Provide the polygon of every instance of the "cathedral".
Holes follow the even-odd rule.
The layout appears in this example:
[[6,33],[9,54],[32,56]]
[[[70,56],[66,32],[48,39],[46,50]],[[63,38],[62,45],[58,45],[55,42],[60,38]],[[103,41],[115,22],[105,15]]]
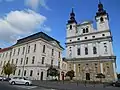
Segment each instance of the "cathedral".
[[81,23],[77,23],[75,16],[74,10],[72,8],[72,12],[70,14],[70,18],[67,23],[66,26],[66,54],[65,61],[67,61],[68,65],[68,70],[74,70],[75,74],[75,79],[80,80],[91,80],[89,81],[98,80],[95,76],[99,73],[101,73],[105,75],[104,81],[110,81],[115,80],[117,79],[116,72],[116,57],[114,54],[113,49],[113,45],[112,43],[113,41],[109,25],[109,16],[105,9],[104,8],[102,3],[100,1],[98,4],[98,10],[96,13],[95,17],[96,29],[93,26],[93,21],[85,21]]

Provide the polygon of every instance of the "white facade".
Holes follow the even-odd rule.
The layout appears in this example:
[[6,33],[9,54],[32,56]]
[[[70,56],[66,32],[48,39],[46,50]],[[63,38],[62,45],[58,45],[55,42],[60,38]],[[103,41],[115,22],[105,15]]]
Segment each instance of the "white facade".
[[[100,3],[99,2],[98,9],[98,13],[97,11],[95,18],[97,27],[96,30],[93,26],[93,21],[85,21],[81,23],[78,24],[75,19],[75,15],[73,11],[73,9],[71,13],[70,14],[70,20],[68,20],[68,24],[66,26],[66,59],[70,64],[71,66],[71,62],[73,64],[72,69],[76,72],[74,73],[78,73],[76,67],[77,69],[79,65],[84,63],[84,65],[86,65],[90,64],[89,67],[93,70],[95,69],[90,65],[92,65],[97,62],[98,62],[101,64],[96,67],[99,67],[100,65],[100,72],[106,75],[107,75],[105,70],[106,70],[105,64],[104,66],[103,63],[107,62],[116,63],[116,56],[114,55],[112,43],[113,42],[111,32],[109,26],[109,17],[107,12],[103,9],[103,5]],[[115,65],[111,65],[107,68],[111,68],[111,73],[112,71],[111,77],[112,79],[116,79]],[[88,73],[87,70],[86,73]],[[84,70],[83,66],[82,67]],[[84,74],[83,76],[85,76]],[[68,69],[69,71],[69,68]]]
[[[14,75],[10,75],[13,77],[14,76],[22,76],[27,77],[33,80],[46,80],[47,78],[47,71],[50,66],[53,65],[53,67],[54,67],[61,71],[62,67],[61,68],[62,58],[62,52],[63,48],[61,48],[55,40],[51,41],[47,41],[46,39],[40,37],[40,38],[35,39],[27,41],[26,43],[26,41],[21,43],[19,43],[19,40],[17,44],[13,45],[11,50],[12,52],[10,60],[10,63],[12,63],[16,65],[17,65],[17,70],[16,70]],[[0,60],[1,61],[3,62],[4,60],[2,57]],[[43,49],[44,47],[44,51]],[[3,51],[2,53],[4,53]]]

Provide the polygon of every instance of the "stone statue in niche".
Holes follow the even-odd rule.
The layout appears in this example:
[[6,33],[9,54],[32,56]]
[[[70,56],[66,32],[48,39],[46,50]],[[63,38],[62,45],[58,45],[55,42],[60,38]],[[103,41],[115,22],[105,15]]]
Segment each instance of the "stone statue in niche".
[[104,46],[104,52],[107,53],[107,46]]

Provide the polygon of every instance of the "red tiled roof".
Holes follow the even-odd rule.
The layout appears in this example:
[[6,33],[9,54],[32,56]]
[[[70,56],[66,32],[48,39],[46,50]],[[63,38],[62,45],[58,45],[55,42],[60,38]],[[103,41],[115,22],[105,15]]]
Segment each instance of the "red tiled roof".
[[11,47],[6,48],[0,49],[0,52],[3,52],[11,49]]

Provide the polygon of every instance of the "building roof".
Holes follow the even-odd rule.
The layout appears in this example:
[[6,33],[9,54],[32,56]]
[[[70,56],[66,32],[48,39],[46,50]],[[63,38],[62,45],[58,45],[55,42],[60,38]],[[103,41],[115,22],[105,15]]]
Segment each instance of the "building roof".
[[14,45],[19,44],[33,40],[40,38],[44,39],[50,42],[51,41],[56,41],[57,43],[60,47],[60,48],[64,49],[60,44],[60,42],[51,37],[46,34],[42,32],[39,32],[37,33],[24,38],[17,40],[17,43]]
[[0,53],[1,52],[7,51],[11,49],[11,47],[6,48],[0,49]]

